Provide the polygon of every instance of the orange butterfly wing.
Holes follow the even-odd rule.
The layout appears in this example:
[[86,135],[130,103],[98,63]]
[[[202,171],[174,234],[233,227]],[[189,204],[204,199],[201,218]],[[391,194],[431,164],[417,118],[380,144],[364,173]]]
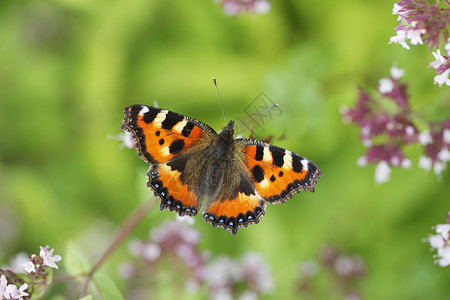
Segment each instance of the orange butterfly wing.
[[319,168],[311,161],[303,157],[288,150],[262,142],[249,139],[242,139],[241,141],[246,158],[245,163],[251,174],[251,178],[259,195],[266,201],[272,204],[284,203],[295,194],[303,190],[314,192],[316,182],[321,175]]
[[200,208],[202,199],[197,199],[192,187],[186,185],[180,178],[186,154],[202,140],[217,135],[213,129],[207,125],[198,121],[174,112],[144,105],[132,105],[124,109],[125,118],[122,127],[133,135],[139,156],[151,166],[147,174],[148,185],[161,200],[160,209],[167,209],[175,211],[181,215],[195,215]]
[[283,203],[297,193],[303,190],[314,191],[315,185],[321,173],[317,166],[308,159],[282,148],[251,139],[236,139],[234,144],[239,153],[235,159],[242,161],[238,169],[233,176],[241,176],[240,183],[237,193],[231,197],[220,198],[206,206],[204,210],[203,219],[215,226],[222,227],[236,234],[238,228],[252,224],[258,223],[265,212],[266,202],[273,204]]

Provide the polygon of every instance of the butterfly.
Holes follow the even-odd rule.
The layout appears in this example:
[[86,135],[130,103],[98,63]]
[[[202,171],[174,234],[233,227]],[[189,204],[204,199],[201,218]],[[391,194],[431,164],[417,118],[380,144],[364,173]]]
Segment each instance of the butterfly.
[[140,158],[150,165],[147,175],[147,184],[160,200],[160,210],[166,209],[177,212],[181,216],[195,216],[200,210],[204,201],[205,203],[202,213],[203,219],[214,227],[222,227],[234,234],[242,227],[258,223],[265,213],[266,203],[274,204],[283,203],[302,190],[313,192],[317,181],[321,174],[319,168],[310,160],[285,149],[253,139],[240,138],[234,139],[234,122],[230,121],[219,134],[206,124],[178,113],[163,109],[144,105],[132,105],[124,108],[124,120],[121,128],[131,133],[136,143],[136,148]]

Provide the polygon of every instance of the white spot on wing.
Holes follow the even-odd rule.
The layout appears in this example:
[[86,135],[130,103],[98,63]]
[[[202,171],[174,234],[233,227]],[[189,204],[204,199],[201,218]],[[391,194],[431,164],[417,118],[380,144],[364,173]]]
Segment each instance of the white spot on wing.
[[161,124],[165,119],[168,112],[167,110],[161,110],[157,115],[154,120],[153,122],[155,126],[161,126]]
[[261,188],[265,189],[268,188],[269,184],[270,184],[268,180],[265,178],[258,184],[262,187]]
[[284,163],[282,167],[286,169],[289,169],[292,165],[292,153],[290,151],[286,150],[284,155],[283,158]]
[[141,116],[142,116],[148,112],[149,112],[149,108],[147,106],[143,106],[140,111],[139,114]]
[[169,151],[169,146],[164,146],[166,147],[161,147],[161,154],[164,156],[171,156],[170,149]]
[[308,170],[308,165],[309,161],[307,159],[303,159],[302,161],[301,159],[301,163],[303,167],[303,170],[304,168],[307,172]]
[[182,130],[183,130],[187,123],[187,120],[183,120],[179,122],[171,129],[175,132],[181,134]]
[[263,151],[263,159],[262,161],[266,163],[271,163],[273,158],[268,146],[264,146]]

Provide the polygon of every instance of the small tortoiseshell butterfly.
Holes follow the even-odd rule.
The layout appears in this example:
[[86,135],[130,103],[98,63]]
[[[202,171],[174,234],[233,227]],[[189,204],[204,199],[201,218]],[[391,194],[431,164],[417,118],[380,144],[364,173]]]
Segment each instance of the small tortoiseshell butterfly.
[[203,209],[203,219],[214,227],[221,226],[235,235],[240,227],[258,223],[265,212],[266,203],[276,204],[285,202],[295,194],[303,190],[313,192],[317,180],[321,175],[319,168],[311,161],[288,150],[259,141],[245,138],[234,139],[234,122],[230,121],[226,127],[218,134],[209,126],[199,121],[171,111],[144,105],[131,105],[124,109],[124,122],[121,128],[131,133],[136,141],[136,146],[139,156],[150,165],[147,175],[148,180],[147,184],[161,200],[160,209],[175,211],[181,216],[187,215],[192,216],[197,215],[205,198],[207,203]]

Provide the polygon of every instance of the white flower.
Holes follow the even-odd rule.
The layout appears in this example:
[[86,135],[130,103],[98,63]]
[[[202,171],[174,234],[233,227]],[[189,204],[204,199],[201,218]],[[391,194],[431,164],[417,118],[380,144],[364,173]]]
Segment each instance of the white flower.
[[378,183],[383,183],[389,181],[391,169],[386,161],[380,161],[377,166],[375,170],[375,181]]
[[258,300],[258,297],[255,291],[247,290],[246,290],[239,296],[238,300]]
[[57,255],[53,255],[54,249],[52,249],[49,251],[48,252],[49,247],[48,245],[45,247],[40,247],[40,257],[44,258],[43,259],[43,264],[51,267],[54,268],[58,269],[58,267],[55,262],[57,262],[61,260],[61,256]]
[[448,78],[450,74],[450,69],[448,69],[442,73],[435,76],[434,79],[434,83],[438,85],[439,85],[440,88],[444,83],[448,86],[450,86],[450,79]]
[[403,168],[410,168],[412,164],[410,160],[406,158],[404,158],[401,162],[402,169]]
[[26,292],[24,292],[27,288],[28,286],[29,285],[25,283],[18,289],[16,285],[12,284],[9,284],[6,289],[6,293],[5,291],[4,296],[6,299],[19,299],[22,297],[30,295]]
[[420,143],[424,146],[425,146],[431,143],[432,142],[432,138],[430,132],[431,131],[426,130],[422,132],[421,132],[418,137]]
[[438,158],[442,161],[445,162],[450,161],[450,151],[447,149],[446,148],[442,149],[438,154]]
[[143,258],[149,261],[154,261],[159,258],[159,257],[161,253],[161,248],[158,244],[154,243],[147,243],[143,245],[141,250]]
[[446,51],[448,56],[450,56],[450,38],[448,38],[447,42],[444,47],[444,48]]
[[424,169],[428,172],[431,168],[432,166],[432,162],[431,158],[422,155],[419,157],[419,161],[418,166],[423,169]]
[[419,29],[417,30],[408,30],[406,34],[406,36],[409,40],[410,38],[410,42],[412,45],[423,44],[422,37],[421,39],[422,32],[423,31]]
[[7,280],[5,276],[6,275],[1,275],[0,280],[0,299],[4,299],[1,297],[3,297],[6,291],[8,285]]
[[[434,171],[436,175],[439,175],[446,169],[446,164],[444,162],[440,161],[436,161],[434,164]],[[438,177],[438,179],[442,179],[439,176]]]
[[389,78],[381,78],[379,82],[379,92],[383,94],[389,93],[393,90],[394,86],[394,85],[393,81]]
[[400,30],[398,31],[397,32],[397,36],[394,36],[390,38],[390,40],[389,44],[393,43],[397,43],[403,46],[404,48],[409,50],[410,48],[408,44],[406,42],[407,35],[405,30]]
[[450,223],[445,223],[447,224],[440,224],[436,225],[436,233],[440,234],[444,239],[448,240],[449,238],[450,227]]
[[190,216],[187,215],[183,216],[179,216],[177,213],[176,218],[176,220],[181,223],[185,223],[189,225],[193,225],[195,222],[194,218]]
[[414,128],[412,126],[408,125],[405,129],[405,131],[408,136],[412,136],[415,132]]
[[393,66],[390,70],[390,71],[392,78],[396,79],[397,80],[401,78],[405,73],[405,71],[396,67],[397,66]]
[[449,144],[450,144],[450,129],[444,129],[443,134],[443,139],[444,143]]
[[367,162],[367,157],[365,155],[361,156],[359,159],[358,157],[357,164],[357,165],[361,167],[366,166],[368,161]]
[[438,256],[439,258],[438,263],[441,267],[445,267],[450,265],[450,248],[448,245],[447,247],[441,248],[438,249]]
[[136,148],[136,143],[131,133],[127,131],[123,132],[125,133],[120,133],[117,135],[107,135],[107,136],[108,139],[112,139],[122,141],[122,144],[119,145],[120,150],[121,149],[125,148],[132,149]]
[[433,56],[435,57],[435,61],[430,63],[430,66],[434,68],[435,69],[439,68],[439,67],[447,62],[445,58],[440,54],[440,49],[436,49],[438,50],[436,52],[432,52]]
[[429,242],[431,247],[435,249],[441,248],[444,247],[445,243],[445,242],[441,235],[430,235],[428,239]]
[[25,254],[24,252],[20,252],[13,258],[11,260],[7,268],[8,269],[15,273],[24,273],[25,270],[24,265],[29,259],[29,255]]
[[397,21],[401,21],[402,19],[402,17],[406,17],[407,15],[407,13],[405,12],[401,12],[399,11],[403,8],[399,5],[400,4],[394,3],[394,5],[393,9],[392,14],[397,14],[399,15],[397,19]]
[[398,166],[400,163],[401,162],[399,157],[395,156],[393,156],[390,161],[393,166]]
[[27,262],[23,264],[24,267],[26,272],[31,273],[33,272],[34,274],[36,271],[36,269],[34,263],[32,261],[28,260]]
[[436,261],[440,266],[444,267],[450,265],[450,249],[449,238],[450,224],[446,223],[447,224],[440,224],[436,225],[436,231],[437,235],[429,236],[428,240],[432,248],[437,250],[437,256],[438,260]]
[[259,0],[261,1],[256,1],[254,5],[254,9],[255,13],[265,14],[269,12],[270,10],[270,4],[268,1],[264,0]]

